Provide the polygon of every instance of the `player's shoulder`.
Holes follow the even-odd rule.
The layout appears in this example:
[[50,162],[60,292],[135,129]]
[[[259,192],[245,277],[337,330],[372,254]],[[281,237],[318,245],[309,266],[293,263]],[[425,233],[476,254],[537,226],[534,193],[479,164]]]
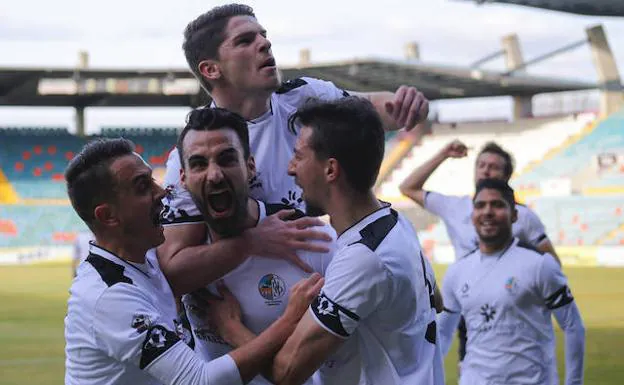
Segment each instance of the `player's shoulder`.
[[[331,82],[315,78],[307,77],[300,77],[284,81],[279,88],[275,91],[275,95],[281,100],[302,99],[306,101],[312,97],[321,97],[330,91],[333,93],[339,89]],[[340,90],[343,96],[348,96],[347,91]]]
[[516,203],[516,208],[518,215],[519,219],[526,219],[531,220],[535,219],[540,220],[535,212],[535,211],[528,206],[522,203]]
[[516,244],[515,245],[516,250],[517,248],[517,252],[537,258],[540,258],[547,254],[539,250],[534,246],[533,245],[523,241],[524,240],[518,240]]
[[[367,248],[371,253],[377,253],[379,248],[386,239],[392,230],[396,228],[396,226],[402,218],[396,210],[390,209],[389,213],[380,217],[363,227],[359,232],[360,238],[349,245],[350,246]],[[388,246],[395,247],[401,247],[397,244],[388,244]]]

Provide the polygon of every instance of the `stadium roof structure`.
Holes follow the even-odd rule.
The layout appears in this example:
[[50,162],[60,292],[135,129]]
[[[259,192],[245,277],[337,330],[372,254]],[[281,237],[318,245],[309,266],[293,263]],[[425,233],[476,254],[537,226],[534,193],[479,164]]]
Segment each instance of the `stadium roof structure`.
[[487,3],[504,3],[538,8],[591,16],[603,16],[624,17],[624,1],[620,0],[470,0],[480,4]]
[[[146,106],[199,106],[209,102],[209,97],[202,91],[193,75],[186,69],[157,70],[143,69],[123,69],[23,68],[0,68],[0,106],[65,106],[69,107]],[[597,84],[578,81],[538,77],[520,73],[509,74],[478,69],[426,65],[418,62],[396,61],[372,59],[346,61],[279,68],[284,79],[308,76],[332,81],[343,89],[362,92],[386,90],[394,90],[404,83],[415,86],[431,100],[459,98],[498,96],[527,96],[544,93],[591,89],[599,88]]]

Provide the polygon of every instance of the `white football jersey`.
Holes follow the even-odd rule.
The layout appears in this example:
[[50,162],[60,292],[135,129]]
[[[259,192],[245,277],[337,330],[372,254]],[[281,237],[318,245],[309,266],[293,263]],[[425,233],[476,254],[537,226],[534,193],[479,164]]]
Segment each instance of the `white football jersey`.
[[170,383],[187,384],[207,383],[208,380],[226,384],[242,384],[236,365],[229,355],[208,364],[196,356],[187,345],[190,341],[177,319],[175,300],[168,283],[160,269],[154,250],[149,251],[144,264],[129,263],[101,247],[91,244],[89,256],[80,266],[70,289],[67,315],[65,319],[66,359],[65,384],[131,384],[136,385]]
[[436,345],[437,336],[432,284],[427,277],[427,264],[422,254],[417,236],[410,222],[386,205],[355,224],[338,237],[338,250],[327,269],[324,286],[320,294],[310,307],[310,312],[319,325],[337,337],[345,339],[345,343],[318,371],[323,384],[336,384],[345,385],[358,383],[391,385],[396,384],[444,384],[441,349]]
[[[252,256],[222,278],[226,286],[238,300],[241,306],[242,320],[246,327],[254,333],[259,334],[267,328],[283,314],[286,309],[290,288],[302,279],[306,278],[310,275],[287,261],[259,256]],[[192,329],[195,343],[195,351],[208,361],[218,358],[231,351],[231,347],[203,320],[198,318],[192,310],[195,305],[192,296],[186,295],[183,300]],[[327,253],[315,253],[304,251],[298,251],[299,257],[317,272],[323,275],[330,262],[336,247],[335,241],[328,244],[331,250]],[[280,204],[272,205],[259,202],[259,222],[263,220],[268,216],[286,207]],[[321,228],[335,240],[337,235],[331,226],[326,225]],[[251,384],[270,384],[260,375],[251,380]],[[217,293],[216,287],[212,284],[207,287],[212,293]]]
[[[424,208],[442,219],[444,223],[450,240],[453,246],[457,261],[478,248],[478,237],[472,221],[473,202],[471,196],[451,196],[429,191],[425,194]],[[536,247],[547,238],[544,226],[536,214],[529,208],[521,204],[516,204],[518,216],[512,228],[513,235],[523,242]]]
[[[330,82],[304,77],[285,82],[271,97],[271,108],[261,117],[248,121],[251,154],[254,156],[257,175],[250,183],[250,196],[261,201],[279,203],[305,211],[301,188],[295,184],[294,178],[287,174],[288,164],[293,156],[299,127],[291,122],[291,116],[309,100],[314,98],[330,101],[349,95]],[[201,215],[185,188],[180,184],[180,161],[177,149],[172,149],[167,160],[164,184],[169,193],[163,201],[167,211],[163,225],[203,221]]]
[[467,330],[466,355],[462,365],[461,384],[546,384],[550,385],[558,383],[556,364],[552,351],[554,335],[551,319],[552,311],[573,301],[566,278],[553,257],[522,246],[517,238],[507,248],[491,255],[486,255],[477,250],[450,266],[445,276],[442,288],[445,308],[452,313],[461,313],[465,319]]

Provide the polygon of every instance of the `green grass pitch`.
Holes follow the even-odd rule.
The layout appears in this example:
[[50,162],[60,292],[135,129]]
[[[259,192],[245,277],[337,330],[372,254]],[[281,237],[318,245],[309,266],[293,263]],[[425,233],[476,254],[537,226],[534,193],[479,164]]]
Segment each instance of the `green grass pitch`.
[[[42,385],[63,383],[64,369],[64,347],[63,324],[70,281],[69,265],[52,265],[0,267],[0,375],[0,385],[38,384]],[[624,375],[624,269],[565,267],[565,271],[570,280],[570,285],[581,311],[587,330],[585,384],[608,385],[622,384]],[[457,376],[456,363],[456,347],[453,347],[446,360],[447,384],[455,384]],[[557,333],[559,372],[563,375],[564,369],[562,335]],[[445,268],[436,265],[437,279],[441,281]]]

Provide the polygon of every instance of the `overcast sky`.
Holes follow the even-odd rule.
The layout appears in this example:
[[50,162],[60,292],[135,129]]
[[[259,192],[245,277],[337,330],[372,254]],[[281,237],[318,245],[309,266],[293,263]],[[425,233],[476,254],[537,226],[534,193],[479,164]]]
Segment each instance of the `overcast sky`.
[[[500,48],[501,37],[510,33],[518,33],[525,60],[585,38],[585,28],[598,24],[604,24],[621,73],[624,68],[624,18],[596,18],[507,5],[477,5],[472,2],[457,0],[388,0],[373,2],[346,0],[286,1],[266,0],[247,2],[253,6],[260,22],[268,31],[278,63],[282,65],[296,64],[300,48],[309,48],[314,62],[369,57],[403,59],[403,46],[410,41],[419,42],[422,62],[464,66]],[[71,66],[77,64],[77,52],[82,49],[89,51],[91,67],[119,67],[184,68],[186,64],[181,50],[182,32],[188,22],[211,7],[225,2],[190,0],[110,0],[101,2],[66,0],[45,1],[41,0],[0,1],[0,66],[27,66],[48,67]],[[596,81],[590,50],[584,46],[530,68],[531,74]],[[152,124],[175,124],[186,112],[182,109],[152,109],[145,111],[100,110],[87,112],[90,127],[99,122],[117,124],[147,121]],[[457,119],[482,116],[499,117],[509,116],[509,100],[499,98],[469,103],[442,102],[438,106],[442,119]],[[0,108],[0,125],[36,120],[41,123],[62,124],[71,118],[72,110],[29,110]],[[491,62],[486,68],[503,70],[504,63],[502,59]],[[554,102],[542,97],[543,105]],[[573,102],[583,96],[570,96]]]

